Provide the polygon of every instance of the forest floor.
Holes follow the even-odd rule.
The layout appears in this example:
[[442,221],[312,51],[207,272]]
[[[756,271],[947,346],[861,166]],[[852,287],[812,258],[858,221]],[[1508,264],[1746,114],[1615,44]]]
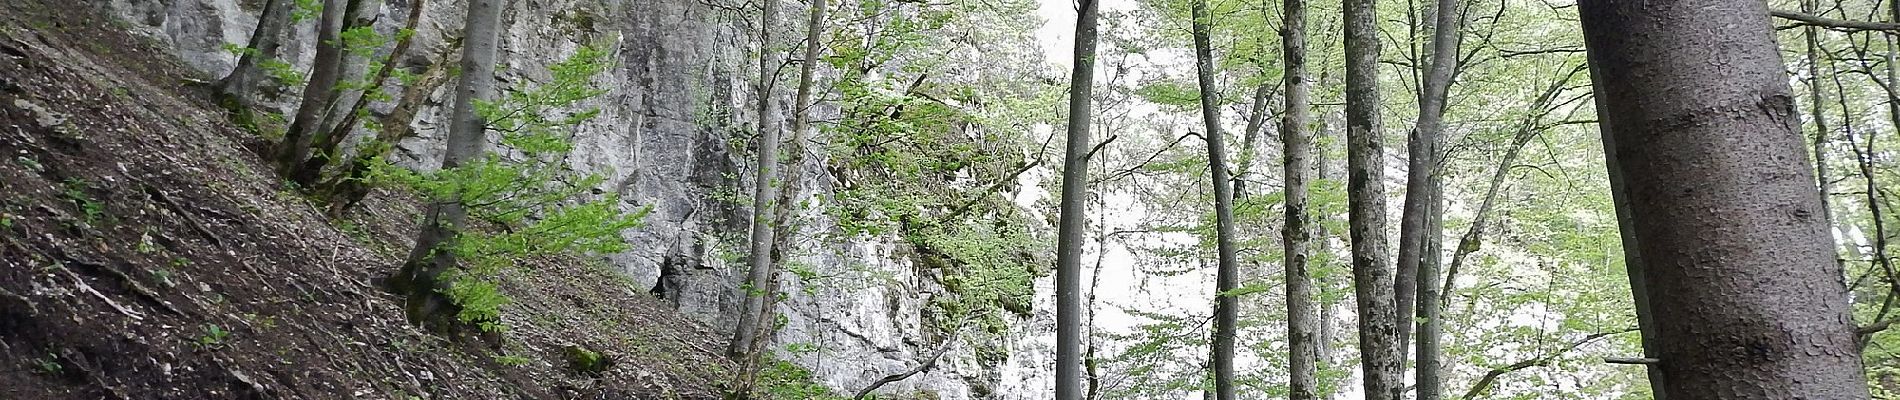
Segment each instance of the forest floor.
[[[546,262],[512,279],[507,289],[515,298],[503,319],[510,326],[501,345],[453,342],[415,328],[404,321],[399,297],[383,292],[375,282],[399,264],[419,214],[412,197],[379,192],[345,218],[333,221],[295,191],[285,190],[256,153],[267,141],[235,126],[213,104],[206,81],[145,38],[132,35],[86,1],[10,0],[0,3],[0,399],[447,398],[570,398],[715,399],[731,366],[719,356],[720,336],[682,317],[605,268],[574,262]],[[569,364],[571,346],[595,350],[613,362],[604,372],[585,372]]]

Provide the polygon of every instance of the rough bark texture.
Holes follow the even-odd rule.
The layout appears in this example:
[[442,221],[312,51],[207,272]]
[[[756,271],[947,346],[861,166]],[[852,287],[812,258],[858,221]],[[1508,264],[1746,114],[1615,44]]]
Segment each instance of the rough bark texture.
[[1397,400],[1402,394],[1400,349],[1397,342],[1398,316],[1395,312],[1394,271],[1387,258],[1384,174],[1378,69],[1380,45],[1376,23],[1376,2],[1371,0],[1349,0],[1344,3],[1346,68],[1345,83],[1348,147],[1349,234],[1352,251],[1353,275],[1357,306],[1364,393],[1367,400]]
[[1084,212],[1088,193],[1087,163],[1090,151],[1090,129],[1097,28],[1097,5],[1095,0],[1079,0],[1067,120],[1067,137],[1058,228],[1056,287],[1056,333],[1055,400],[1081,400],[1086,388],[1082,379],[1083,317],[1081,290],[1081,262],[1086,220]]
[[772,32],[776,28],[779,0],[767,0],[763,3],[760,30],[760,48],[757,113],[759,117],[756,166],[757,172],[753,189],[750,236],[749,269],[741,289],[744,301],[727,353],[742,365],[740,392],[749,391],[752,372],[757,367],[755,362],[764,330],[768,301],[772,296],[774,265],[772,254],[775,232],[771,222],[775,201],[778,196],[778,160],[780,128],[778,124],[779,107],[773,88],[776,82],[776,73],[780,63]]
[[[1630,284],[1640,332],[1644,358],[1654,358],[1661,353],[1659,332],[1645,276],[1646,264],[1639,248],[1640,241],[1634,230],[1633,211],[1626,188],[1624,168],[1617,155],[1611,120],[1602,118],[1599,123],[1606,160],[1607,176],[1611,188],[1613,205],[1616,210],[1627,278]],[[1659,364],[1646,364],[1645,370],[1654,400],[1668,400],[1666,375]],[[1597,94],[1595,100],[1598,110],[1605,110],[1604,99],[1601,95],[1603,82],[1593,79],[1593,89]],[[1595,76],[1595,63],[1587,63]]]
[[[498,51],[502,0],[473,0],[469,2],[465,25],[466,36],[454,101],[442,169],[453,169],[482,156],[486,142],[486,122],[475,110],[475,101],[494,97],[494,72]],[[456,255],[446,250],[466,221],[466,210],[459,197],[433,199],[428,207],[426,221],[407,262],[394,280],[408,297],[407,308],[411,319],[416,322],[440,324],[453,318],[456,307],[438,291],[440,277],[456,265]]]
[[282,141],[276,151],[274,159],[280,174],[301,184],[307,184],[296,174],[304,159],[309,156],[313,133],[318,129],[327,109],[327,102],[335,88],[338,81],[341,64],[342,50],[338,45],[341,27],[347,10],[344,0],[325,0],[318,27],[318,40],[315,57],[308,82],[302,91],[301,100]]
[[1192,5],[1193,22],[1192,27],[1200,93],[1200,102],[1215,200],[1216,228],[1216,246],[1218,261],[1215,293],[1214,324],[1211,357],[1215,384],[1213,397],[1217,400],[1235,400],[1234,373],[1234,350],[1238,305],[1237,298],[1230,294],[1237,286],[1239,272],[1234,242],[1233,190],[1227,167],[1223,133],[1221,127],[1218,93],[1213,79],[1214,67],[1212,58],[1206,0],[1195,0]]
[[259,82],[265,79],[264,72],[259,64],[264,60],[275,58],[282,41],[283,32],[289,24],[292,10],[295,6],[292,0],[267,0],[247,46],[250,50],[242,54],[232,72],[218,82],[218,86],[221,92],[237,106],[248,107],[255,107],[254,92]]
[[1282,233],[1285,300],[1287,309],[1289,389],[1288,398],[1292,400],[1315,400],[1318,392],[1318,312],[1311,273],[1308,268],[1309,244],[1312,232],[1310,212],[1308,208],[1308,179],[1313,168],[1310,155],[1314,148],[1312,133],[1307,127],[1310,118],[1309,101],[1310,84],[1306,82],[1305,13],[1305,0],[1284,0],[1283,28],[1281,32],[1284,63],[1285,109],[1280,129],[1283,142],[1284,210],[1285,224]]
[[1647,292],[1659,367],[1669,378],[1665,396],[1675,399],[1868,399],[1842,272],[1834,261],[1832,240],[1819,217],[1820,197],[1804,150],[1791,95],[1768,20],[1765,1],[1701,0],[1585,1],[1579,6],[1606,139],[1630,215],[1625,220],[1642,262],[1641,278]]

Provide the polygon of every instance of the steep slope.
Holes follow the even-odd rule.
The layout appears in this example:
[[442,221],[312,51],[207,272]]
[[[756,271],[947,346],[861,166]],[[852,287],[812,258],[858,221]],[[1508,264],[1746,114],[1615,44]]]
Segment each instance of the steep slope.
[[[715,398],[727,366],[716,354],[718,335],[682,317],[615,274],[580,263],[548,260],[510,285],[519,302],[504,317],[513,328],[499,346],[448,342],[404,324],[397,298],[378,290],[374,281],[396,265],[416,213],[411,201],[388,193],[370,197],[361,213],[332,222],[292,192],[282,191],[255,153],[264,140],[230,125],[208,100],[201,73],[176,61],[170,51],[82,1],[9,0],[0,5],[0,361],[0,398],[149,399],[263,398]],[[571,365],[574,348],[597,352],[612,364],[599,373]]]
[[[651,207],[645,226],[621,232],[631,249],[604,257],[604,265],[690,320],[714,328],[709,338],[725,338],[738,311],[749,203],[745,195],[757,169],[750,166],[756,112],[757,2],[738,0],[535,0],[506,2],[498,80],[503,88],[524,88],[548,81],[547,67],[585,44],[609,49],[614,66],[593,80],[606,93],[579,106],[599,110],[599,116],[577,127],[569,167],[605,177],[597,192],[617,194],[625,211]],[[811,372],[812,379],[846,393],[932,360],[938,349],[948,349],[933,368],[882,388],[880,394],[959,399],[1037,399],[1047,397],[1047,340],[1053,329],[1045,295],[947,345],[943,327],[956,322],[937,313],[939,303],[963,296],[953,283],[956,268],[936,261],[899,235],[849,235],[822,207],[842,188],[827,153],[814,150],[799,167],[803,178],[787,184],[809,190],[820,206],[803,210],[800,238],[788,264],[809,267],[807,275],[788,274],[778,312],[784,318],[770,345],[780,358]],[[224,76],[236,61],[224,46],[245,43],[258,17],[256,0],[115,0],[94,5],[127,31],[152,40],[204,77]],[[453,54],[465,0],[388,0],[374,28],[383,35],[394,35],[414,7],[423,8],[411,48],[392,63],[418,75],[444,63],[443,54]],[[409,123],[417,135],[400,143],[392,159],[406,166],[429,169],[441,156],[448,88],[425,89]],[[1035,71],[947,67],[929,73],[931,81],[964,82],[1033,76]],[[283,60],[307,64],[315,41],[308,23],[285,37]],[[964,60],[997,50],[978,41],[949,42],[921,57]],[[1024,292],[1051,294],[1048,278],[1021,285]],[[815,106],[820,122],[838,117],[838,103]],[[291,92],[273,104],[266,90],[266,112],[286,112]],[[393,114],[394,102],[373,102],[368,110],[378,117]],[[777,37],[797,37],[802,26],[785,24]],[[961,29],[987,32],[998,25],[972,22]],[[589,304],[601,313],[621,313],[616,304]],[[804,5],[786,1],[788,16]],[[389,87],[389,93],[404,93],[409,87]],[[994,195],[1001,204],[1016,194]],[[1029,44],[1026,33],[1011,40]],[[1027,184],[1016,191],[1041,191]],[[944,38],[970,37],[946,32]]]

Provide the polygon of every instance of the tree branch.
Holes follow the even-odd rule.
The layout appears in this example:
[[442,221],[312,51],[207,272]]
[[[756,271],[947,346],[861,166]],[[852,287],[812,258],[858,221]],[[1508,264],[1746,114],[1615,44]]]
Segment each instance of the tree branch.
[[1791,11],[1781,10],[1771,10],[1770,14],[1774,17],[1796,21],[1798,25],[1808,25],[1836,29],[1857,30],[1890,31],[1900,32],[1900,23],[1892,23],[1848,20],[1831,18]]
[[970,320],[973,315],[966,315],[953,330],[950,335],[932,355],[916,366],[905,372],[885,376],[856,392],[853,398],[855,400],[864,400],[875,390],[887,384],[904,380],[915,375],[932,369],[938,361],[956,342],[964,326]]

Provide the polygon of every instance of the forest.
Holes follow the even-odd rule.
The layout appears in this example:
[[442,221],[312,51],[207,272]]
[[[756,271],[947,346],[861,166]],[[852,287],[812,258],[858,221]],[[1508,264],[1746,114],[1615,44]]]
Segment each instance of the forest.
[[1900,270],[1895,267],[1900,236],[1900,0],[176,0],[0,0],[0,362],[0,399],[121,399],[1175,399],[1900,399]]

